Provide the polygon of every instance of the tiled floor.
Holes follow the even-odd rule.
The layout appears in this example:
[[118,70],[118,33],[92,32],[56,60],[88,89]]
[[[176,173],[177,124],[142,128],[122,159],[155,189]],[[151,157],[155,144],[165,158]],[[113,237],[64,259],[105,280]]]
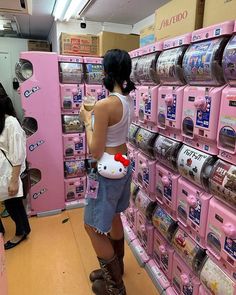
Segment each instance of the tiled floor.
[[[76,210],[66,211],[58,215],[40,218],[34,217],[30,219],[32,229],[32,233],[27,241],[23,242],[17,247],[6,252],[9,295],[88,295],[92,294],[91,287],[88,277],[91,270],[98,267],[97,261],[89,240],[83,228],[83,209],[74,209]],[[125,267],[125,272],[124,279],[127,290],[127,295],[156,295],[158,294],[147,274],[145,270],[139,267],[128,246],[126,246]],[[14,226],[10,218],[2,219],[7,232],[5,239],[7,240],[14,232]],[[64,223],[62,221],[69,218],[68,222]]]

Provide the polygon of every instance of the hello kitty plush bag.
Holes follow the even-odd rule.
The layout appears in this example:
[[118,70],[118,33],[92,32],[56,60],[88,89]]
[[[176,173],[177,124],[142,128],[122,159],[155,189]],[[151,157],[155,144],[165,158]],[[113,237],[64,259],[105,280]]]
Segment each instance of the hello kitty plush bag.
[[102,176],[111,179],[120,179],[124,177],[127,173],[128,169],[128,167],[130,164],[130,160],[128,160],[126,156],[121,154],[122,153],[118,153],[115,155],[111,155],[105,152],[104,153],[102,157],[101,157],[97,163],[97,165],[98,173]]

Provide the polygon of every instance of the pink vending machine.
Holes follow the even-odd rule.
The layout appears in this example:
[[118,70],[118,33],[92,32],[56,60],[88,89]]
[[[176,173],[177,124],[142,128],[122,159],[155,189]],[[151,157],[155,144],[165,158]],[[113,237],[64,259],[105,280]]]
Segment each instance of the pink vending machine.
[[177,203],[177,198],[178,180],[180,176],[180,175],[167,168],[163,165],[159,164],[156,164],[156,171],[155,176],[156,182],[156,195],[157,199],[160,204],[165,205],[166,208],[172,216],[176,217],[176,215],[177,209],[176,211]]
[[88,97],[95,97],[96,101],[102,99],[106,97],[108,93],[105,87],[103,86],[102,81],[104,75],[103,73],[102,58],[94,57],[85,57],[83,58],[84,62],[85,84],[85,96]]
[[80,109],[83,99],[84,95],[83,70],[83,58],[75,56],[63,56],[58,56],[59,66],[60,87],[61,103],[61,109],[65,112],[72,112],[77,113]]
[[20,54],[20,60],[16,67],[16,74],[22,83],[20,89],[21,94],[22,106],[25,111],[25,117],[23,125],[27,135],[27,158],[30,164],[30,168],[33,172],[31,175],[30,204],[31,214],[53,214],[60,211],[65,208],[64,194],[63,161],[63,150],[62,146],[60,101],[59,84],[58,57],[55,53],[32,52],[24,52]]
[[236,220],[235,209],[231,209],[214,198],[210,199],[210,205],[207,224],[206,236],[206,240],[208,252],[211,256],[217,260],[218,265],[223,269],[227,271],[232,277],[236,278]]
[[153,249],[153,259],[164,273],[167,277],[170,281],[171,280],[172,274],[173,258],[174,250],[168,243],[159,233],[156,229],[154,232]]
[[182,118],[182,134],[186,143],[194,147],[215,155],[218,155],[217,142],[217,128],[219,117],[221,99],[222,91],[225,86],[225,80],[223,75],[222,60],[223,52],[230,35],[233,31],[233,22],[227,22],[198,30],[192,33],[192,41],[191,45],[186,52],[183,61],[184,76],[189,86],[184,91],[183,109]]
[[235,295],[236,293],[236,283],[234,279],[230,278],[230,276],[223,271],[211,258],[207,258],[205,261],[200,273],[200,279],[202,284],[199,289],[199,295],[223,295],[221,294],[228,295]]
[[179,223],[198,244],[204,248],[205,248],[205,238],[209,206],[209,202],[212,196],[196,186],[192,184],[183,178],[181,176],[178,181],[177,200],[177,216]]
[[156,65],[158,57],[163,47],[163,43],[158,42],[141,48],[142,50],[142,54],[137,62],[135,74],[141,84],[138,88],[137,110],[139,117],[139,123],[149,129],[157,132],[156,120],[157,122],[157,114],[158,90],[159,78],[156,72]]
[[2,234],[0,232],[0,294],[3,295],[7,295],[8,293],[6,271],[5,253],[4,252],[4,242]]
[[128,152],[128,157],[130,161],[130,164],[132,168],[132,178],[135,183],[137,182],[137,162],[138,158],[137,160],[138,153],[137,149],[130,144],[127,144]]
[[182,115],[183,95],[186,82],[183,76],[182,62],[184,54],[191,40],[191,34],[187,34],[182,36],[172,39],[164,41],[163,50],[158,59],[156,68],[157,72],[160,79],[161,86],[158,90],[158,103],[157,124],[160,133],[166,136],[176,140],[182,141],[181,129]]
[[130,77],[131,81],[135,83],[136,89],[130,93],[131,98],[133,99],[134,107],[134,113],[133,122],[138,123],[138,116],[139,118],[138,111],[137,103],[138,99],[138,88],[140,84],[137,74],[136,67],[137,69],[137,63],[142,50],[141,48],[137,49],[136,49],[130,52],[129,53],[132,63],[132,69]]
[[84,71],[83,58],[81,57],[67,56],[58,56],[60,75],[59,74],[60,82],[61,106],[62,122],[62,130],[64,165],[64,185],[66,208],[71,208],[83,206],[86,188],[85,167],[85,160],[87,153],[87,143],[83,123],[79,116],[79,111],[82,104],[85,93],[84,88]]
[[199,280],[180,257],[175,253],[174,255],[173,262],[172,278],[171,282],[176,295],[182,294],[195,295],[199,295],[199,290],[200,282]]
[[150,159],[141,152],[140,151],[137,155],[136,169],[137,181],[138,184],[150,197],[151,198],[155,200],[155,171],[156,161]]
[[223,57],[223,64],[224,74],[225,78],[229,85],[223,91],[221,100],[221,104],[218,129],[217,145],[219,149],[219,157],[233,164],[236,164],[236,65],[236,22],[235,24],[234,31],[234,35],[230,40],[225,49]]

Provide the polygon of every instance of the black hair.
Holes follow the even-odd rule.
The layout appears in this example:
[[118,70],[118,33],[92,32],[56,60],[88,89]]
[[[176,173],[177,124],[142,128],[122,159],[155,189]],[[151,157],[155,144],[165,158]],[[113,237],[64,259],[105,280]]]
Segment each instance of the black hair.
[[103,64],[105,76],[103,80],[104,85],[108,91],[112,92],[114,89],[116,83],[121,87],[122,93],[126,95],[130,93],[131,91],[135,89],[135,87],[134,83],[130,80],[130,76],[132,68],[132,66],[131,59],[129,55],[126,51],[118,49],[111,49],[113,50],[108,50],[105,55],[103,60]]
[[0,96],[5,96],[3,95],[7,96],[7,94],[2,84],[0,82]]
[[12,116],[17,118],[15,110],[12,102],[10,98],[6,95],[0,93],[0,133],[1,135],[3,131],[5,126],[5,115],[7,115]]

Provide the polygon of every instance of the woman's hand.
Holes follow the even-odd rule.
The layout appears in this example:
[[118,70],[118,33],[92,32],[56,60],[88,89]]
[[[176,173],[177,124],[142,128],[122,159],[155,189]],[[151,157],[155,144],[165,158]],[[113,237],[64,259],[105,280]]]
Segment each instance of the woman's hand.
[[18,193],[19,187],[19,181],[18,179],[16,180],[12,178],[11,178],[8,189],[9,196],[14,196]]
[[80,109],[79,116],[80,114],[80,119],[86,124],[91,123],[91,121],[93,110],[89,111],[84,108],[84,105],[82,105]]

